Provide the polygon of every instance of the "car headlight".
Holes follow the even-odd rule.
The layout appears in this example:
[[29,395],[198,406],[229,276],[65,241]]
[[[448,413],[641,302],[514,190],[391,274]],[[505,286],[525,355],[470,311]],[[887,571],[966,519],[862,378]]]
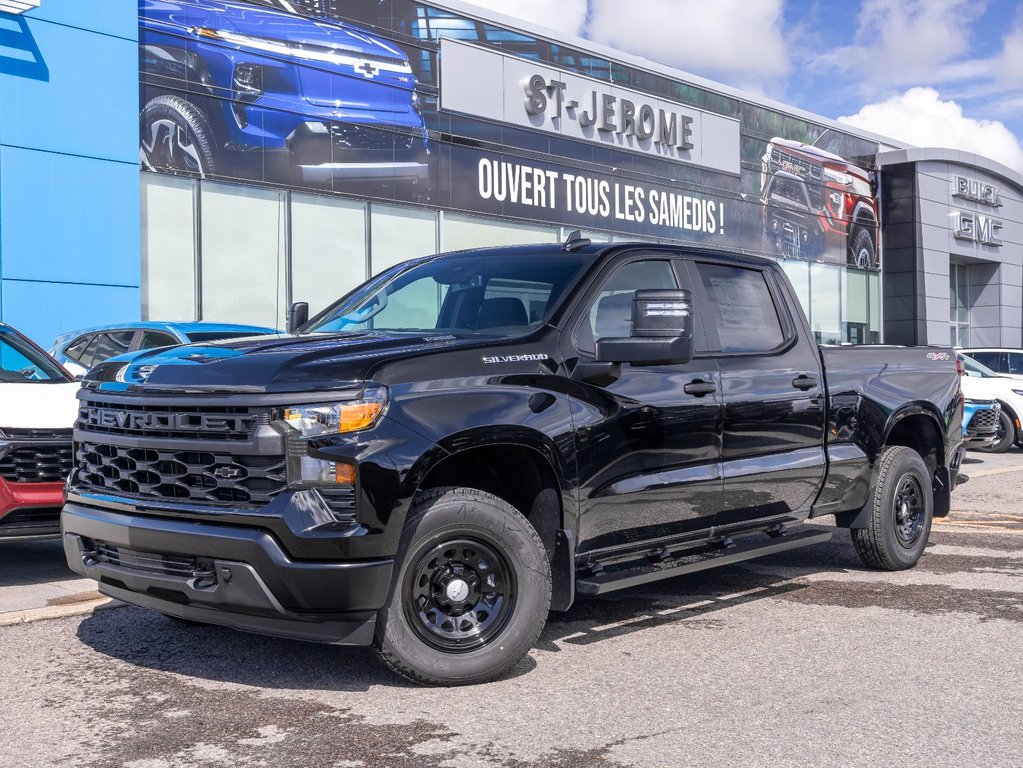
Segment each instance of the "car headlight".
[[291,406],[283,409],[283,420],[303,439],[324,435],[349,433],[369,428],[374,425],[383,412],[387,399],[386,388],[380,387],[365,390],[359,399],[331,403]]
[[1017,389],[1013,389],[1012,391],[1017,395],[1023,397],[1023,390]]
[[369,64],[374,71],[385,71],[405,75],[412,75],[412,70],[409,62],[396,57],[392,59],[348,53],[342,50],[323,46],[304,45],[300,43],[279,39],[259,37],[206,27],[194,27],[189,30],[195,35],[202,38],[219,41],[270,54],[343,66],[359,67]]
[[853,184],[853,177],[849,174],[829,168],[825,167],[824,172],[824,179],[846,186]]

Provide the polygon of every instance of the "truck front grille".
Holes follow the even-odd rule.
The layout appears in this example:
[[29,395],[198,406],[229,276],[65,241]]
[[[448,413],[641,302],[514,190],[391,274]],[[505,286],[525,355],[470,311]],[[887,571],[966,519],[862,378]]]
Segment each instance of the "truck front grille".
[[968,432],[985,433],[996,432],[999,418],[999,412],[992,408],[986,408],[975,412],[968,426]]
[[183,410],[179,407],[156,404],[126,404],[93,399],[82,403],[76,425],[77,429],[99,434],[149,438],[218,441],[250,441],[258,425],[270,423],[268,409],[255,409],[239,406],[198,406]]
[[76,456],[80,470],[79,481],[92,488],[137,496],[198,502],[263,505],[287,487],[285,456],[245,455],[220,451],[174,450],[151,448],[133,448],[87,442],[78,444]]
[[[9,482],[19,483],[64,482],[72,468],[71,430],[4,429],[4,433],[15,446],[0,458],[0,475]],[[23,446],[22,442],[36,443]]]

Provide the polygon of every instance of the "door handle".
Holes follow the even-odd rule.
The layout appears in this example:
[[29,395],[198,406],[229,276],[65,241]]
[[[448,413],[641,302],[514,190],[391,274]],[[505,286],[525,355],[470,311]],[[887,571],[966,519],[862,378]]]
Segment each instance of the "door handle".
[[683,388],[685,393],[699,397],[701,397],[716,391],[716,385],[711,382],[705,382],[698,379],[686,384]]
[[792,380],[792,386],[800,390],[808,390],[817,386],[817,377],[804,374],[802,374]]

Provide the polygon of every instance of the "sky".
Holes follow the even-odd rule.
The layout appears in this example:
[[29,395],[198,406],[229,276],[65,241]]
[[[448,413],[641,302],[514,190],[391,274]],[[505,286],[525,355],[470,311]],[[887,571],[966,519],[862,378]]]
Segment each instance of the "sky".
[[1023,0],[669,0],[470,0],[477,5],[590,40],[917,146],[944,147],[977,152],[1023,173]]

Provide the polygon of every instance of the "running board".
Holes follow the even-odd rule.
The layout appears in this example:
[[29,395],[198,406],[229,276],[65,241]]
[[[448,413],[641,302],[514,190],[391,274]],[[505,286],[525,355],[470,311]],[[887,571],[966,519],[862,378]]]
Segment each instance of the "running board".
[[579,594],[596,595],[636,586],[655,581],[726,565],[825,542],[832,538],[833,530],[815,530],[787,533],[764,542],[758,535],[737,539],[732,547],[680,552],[679,556],[670,556],[655,563],[645,562],[632,568],[621,568],[614,570],[601,570],[593,575],[576,581],[576,589]]

